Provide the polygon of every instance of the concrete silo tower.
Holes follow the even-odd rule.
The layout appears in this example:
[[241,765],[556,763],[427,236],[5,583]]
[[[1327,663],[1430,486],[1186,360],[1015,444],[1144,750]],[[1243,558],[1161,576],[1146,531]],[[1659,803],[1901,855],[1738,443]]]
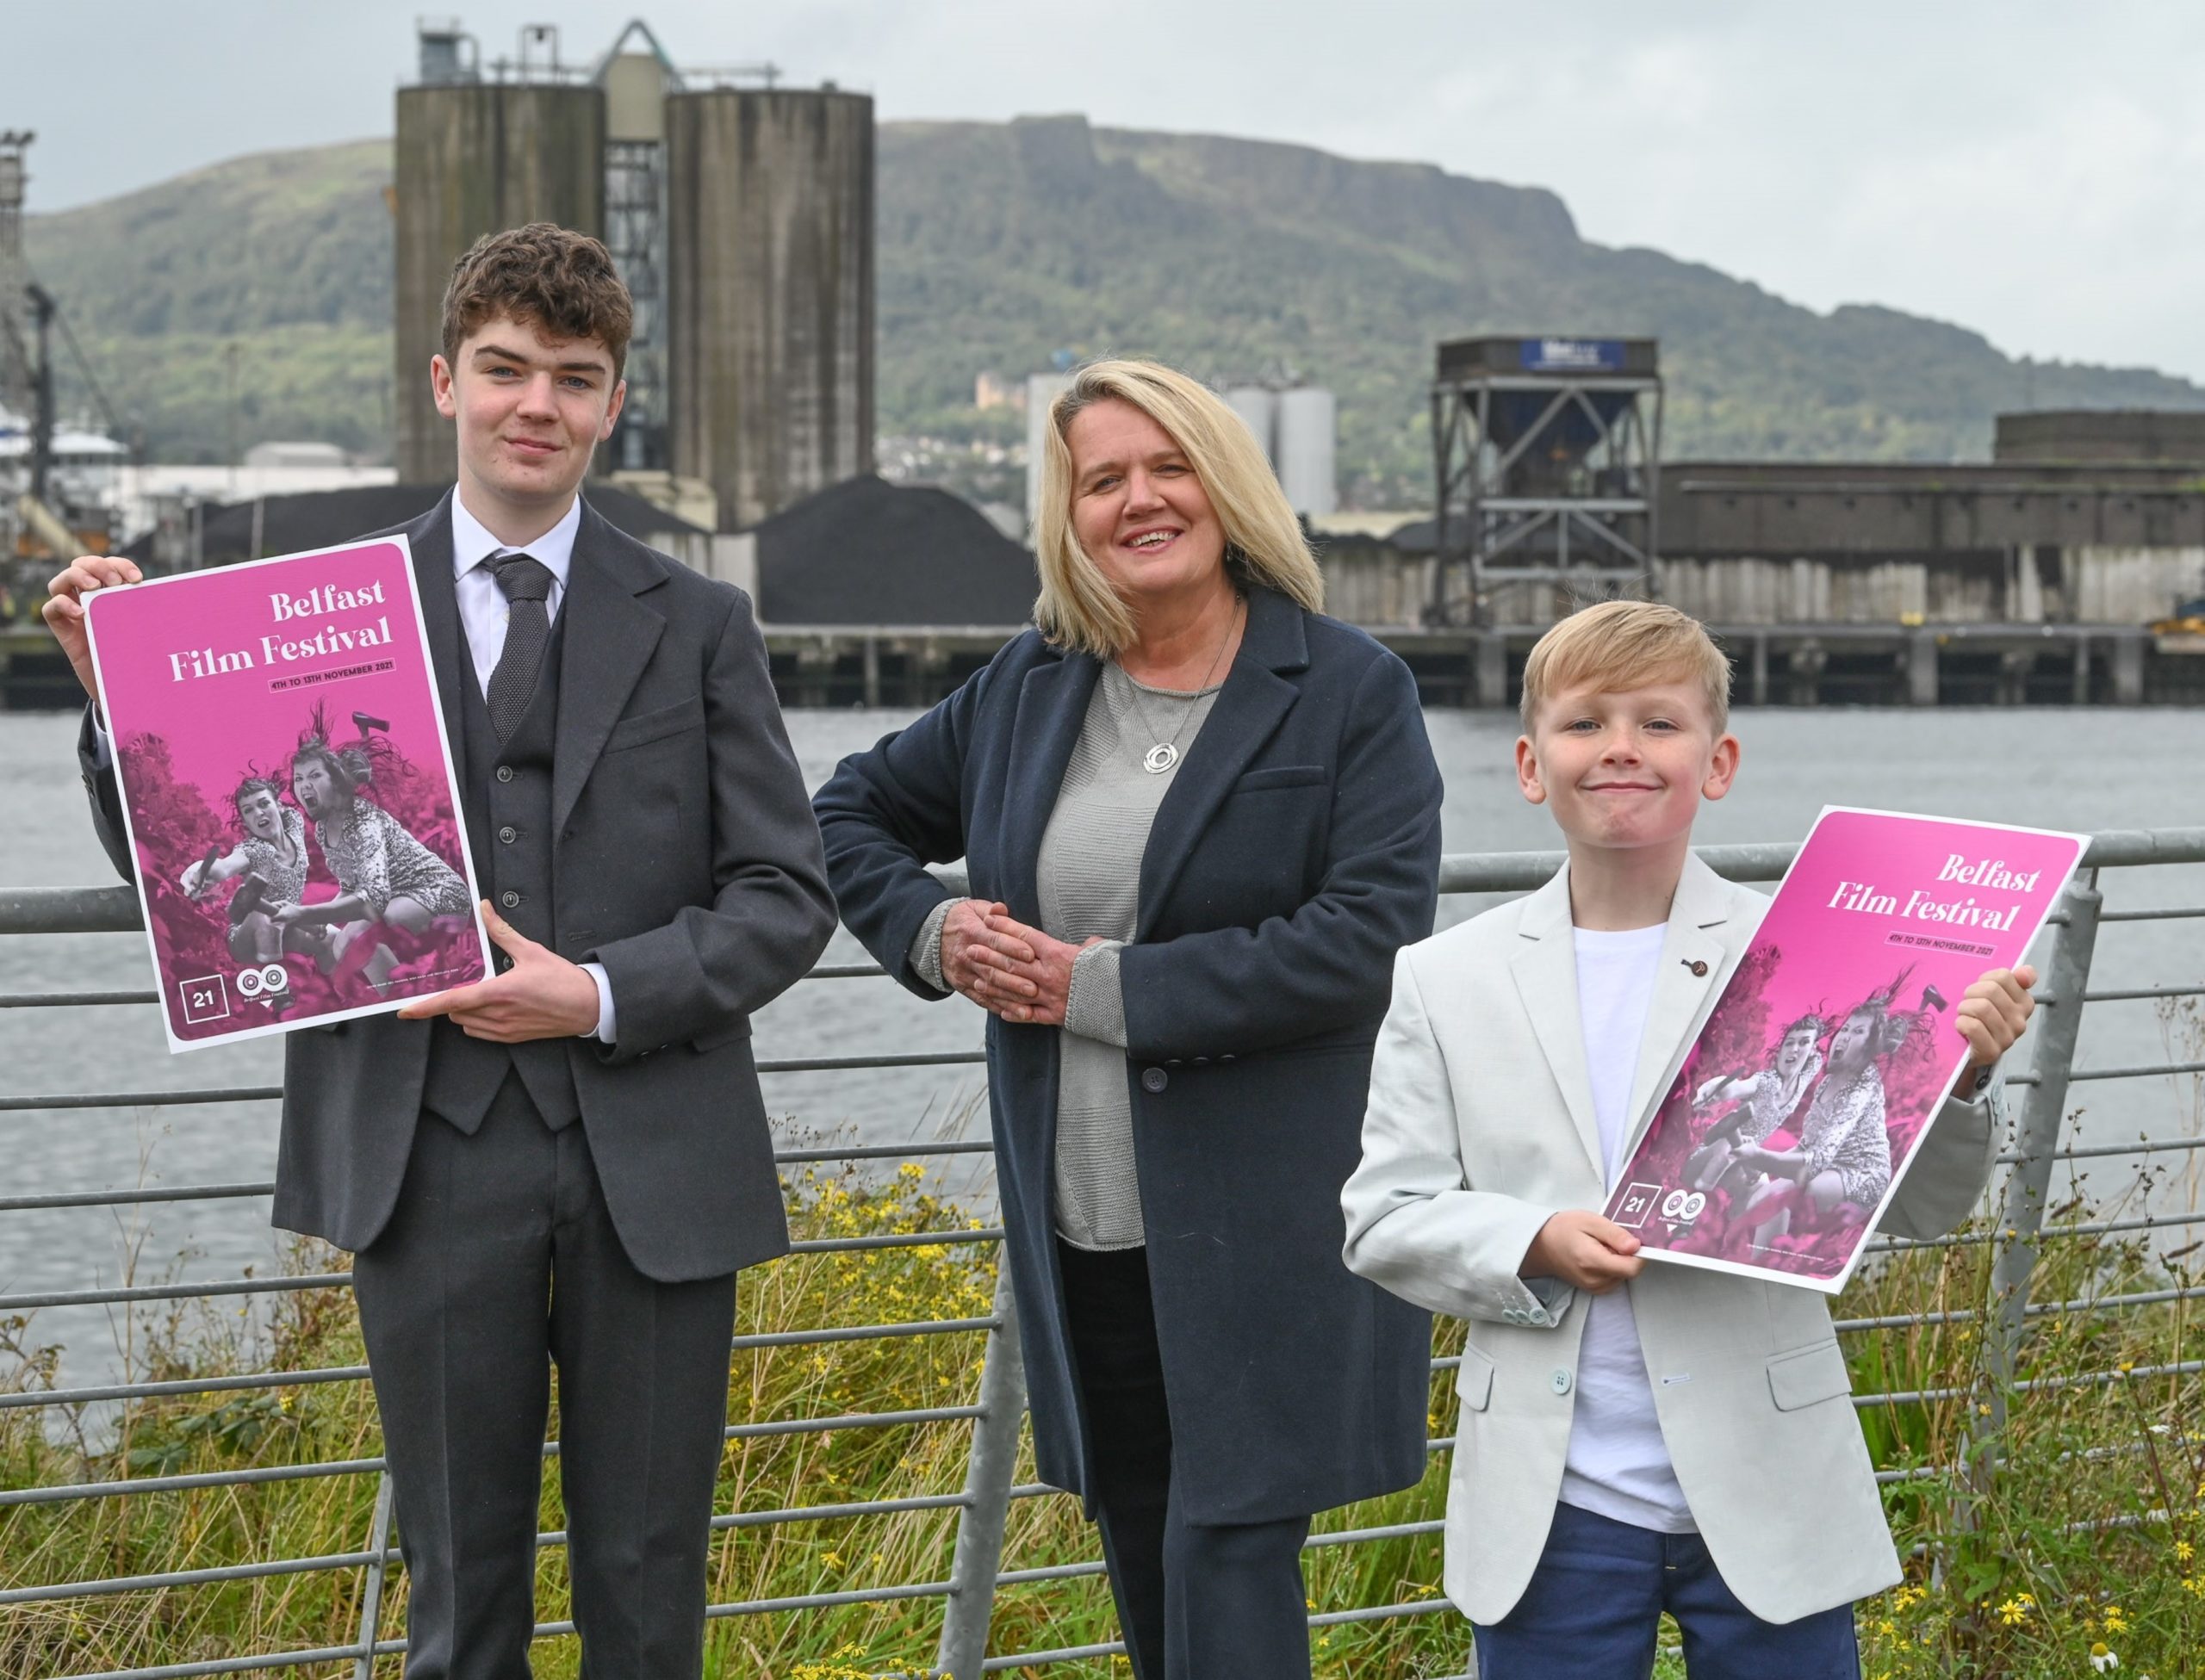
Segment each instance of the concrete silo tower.
[[395,237],[394,444],[396,469],[402,482],[442,482],[454,475],[452,425],[436,412],[429,385],[429,359],[440,350],[441,303],[452,265],[481,235],[541,219],[602,237],[606,220],[606,102],[603,90],[558,62],[556,31],[537,26],[523,32],[519,59],[482,66],[473,39],[452,26],[424,23],[420,29],[419,82],[397,93],[394,198]]
[[674,474],[708,480],[718,496],[721,530],[745,527],[825,487],[873,468],[874,331],[873,108],[870,97],[836,90],[723,86],[672,94],[667,98],[668,447]]

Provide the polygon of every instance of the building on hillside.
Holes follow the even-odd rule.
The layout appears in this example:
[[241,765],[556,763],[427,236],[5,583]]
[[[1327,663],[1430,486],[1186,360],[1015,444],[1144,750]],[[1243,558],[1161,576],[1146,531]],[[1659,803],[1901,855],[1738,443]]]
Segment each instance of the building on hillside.
[[975,376],[974,407],[983,412],[1001,408],[1023,412],[1027,406],[1027,390],[1023,384],[1008,380],[992,370],[983,370]]

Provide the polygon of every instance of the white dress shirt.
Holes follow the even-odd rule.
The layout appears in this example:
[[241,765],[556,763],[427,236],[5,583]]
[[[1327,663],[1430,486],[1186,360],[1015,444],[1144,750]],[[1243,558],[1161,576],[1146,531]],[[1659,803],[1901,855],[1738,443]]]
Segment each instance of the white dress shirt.
[[[486,700],[491,679],[504,648],[511,607],[488,562],[509,553],[526,553],[551,572],[554,582],[546,601],[547,620],[555,623],[563,601],[582,506],[578,495],[557,524],[531,542],[519,547],[503,543],[470,513],[457,490],[451,502],[454,582],[458,611],[476,678]],[[595,1037],[607,1044],[614,1043],[616,1016],[608,975],[601,963],[581,964],[597,988],[599,1007]]]

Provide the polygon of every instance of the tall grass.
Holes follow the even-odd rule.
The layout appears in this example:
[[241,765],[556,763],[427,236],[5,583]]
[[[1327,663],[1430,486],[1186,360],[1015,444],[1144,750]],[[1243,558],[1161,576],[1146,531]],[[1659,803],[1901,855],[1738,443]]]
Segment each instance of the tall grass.
[[[1909,1581],[1860,1609],[1870,1676],[2069,1677],[2089,1673],[2092,1649],[2161,1680],[2194,1671],[2205,1635],[2200,1502],[2205,1465],[2195,1377],[2122,1375],[2198,1354],[2187,1301],[2109,1312],[2050,1311],[2034,1318],[2018,1375],[2044,1385],[2018,1395],[1981,1487],[1958,1471],[1988,1401],[1978,1378],[1990,1248],[1978,1244],[1901,1255],[1854,1284],[1840,1307],[1847,1317],[1907,1316],[1906,1327],[1848,1337],[1857,1390],[1935,1395],[1861,1414],[1879,1466],[1907,1473],[1886,1492]],[[376,1480],[354,1475],[0,1510],[0,1589],[363,1550]],[[140,1402],[107,1419],[0,1410],[0,1486],[12,1488],[376,1456],[380,1431],[363,1383]],[[350,1568],[0,1609],[0,1676],[46,1676],[350,1643],[358,1636],[363,1572]],[[987,1315],[993,1294],[994,1244],[978,1243],[792,1257],[744,1274],[738,1299],[742,1333]],[[723,1514],[959,1491],[972,1425],[960,1422],[736,1439],[723,1458],[717,1507]],[[740,1351],[730,1361],[731,1423],[970,1404],[977,1391],[983,1338],[958,1335]],[[957,1513],[941,1510],[719,1532],[711,1551],[711,1596],[717,1604],[947,1578]],[[709,1674],[811,1680],[925,1671],[940,1630],[941,1599],[718,1618],[709,1633]],[[158,1379],[357,1364],[363,1355],[349,1293],[308,1290],[281,1298],[264,1330],[244,1335],[218,1304],[179,1307],[134,1328],[134,1374]],[[885,1181],[807,1172],[787,1185],[797,1234],[817,1237],[971,1228],[911,1165]],[[1468,1627],[1446,1611],[1322,1629],[1314,1637],[1320,1674],[1363,1680],[1462,1674]],[[1440,1541],[1432,1536],[1321,1548],[1308,1557],[1308,1599],[1318,1611],[1428,1602],[1439,1594]],[[2191,1286],[2191,1257],[2110,1240],[2049,1243],[2032,1287],[2041,1304]],[[1106,1585],[1082,1578],[1003,1589],[997,1603],[991,1649],[1008,1652],[1097,1643],[1116,1637]],[[1024,1569],[1092,1559],[1098,1551],[1072,1500],[1052,1495],[1013,1505],[1003,1566]],[[1444,1509],[1444,1455],[1415,1490],[1322,1516],[1320,1533],[1428,1519]],[[48,1386],[54,1362],[18,1319],[0,1328],[1,1385]],[[540,1554],[537,1612],[549,1621],[568,1615],[565,1551],[551,1545]],[[557,1638],[537,1646],[538,1674],[574,1676],[579,1645]],[[403,1628],[403,1571],[394,1571],[380,1626],[386,1639]],[[1051,1677],[1125,1677],[1123,1658],[1050,1666]],[[1434,1383],[1433,1432],[1451,1430],[1451,1382]],[[1772,1505],[1811,1513],[1817,1490],[1777,1488]],[[546,1479],[543,1528],[564,1528],[556,1474]],[[289,1261],[301,1274],[329,1268],[333,1256],[302,1244]],[[1438,1352],[1459,1348],[1462,1326],[1444,1324]]]

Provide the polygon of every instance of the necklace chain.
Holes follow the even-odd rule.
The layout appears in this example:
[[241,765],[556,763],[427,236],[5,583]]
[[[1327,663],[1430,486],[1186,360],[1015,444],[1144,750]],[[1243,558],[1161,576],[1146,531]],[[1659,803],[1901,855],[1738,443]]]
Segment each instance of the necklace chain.
[[[1177,743],[1194,716],[1195,707],[1189,704],[1170,739],[1155,741],[1140,759],[1144,769],[1151,774],[1162,774],[1172,770],[1181,757]],[[1206,691],[1239,623],[1245,603],[1239,602],[1208,667],[1196,689],[1195,698]],[[1140,698],[1140,685],[1126,672],[1121,661],[1114,661],[1126,678],[1132,707],[1143,728],[1153,737],[1158,733],[1146,714]]]

